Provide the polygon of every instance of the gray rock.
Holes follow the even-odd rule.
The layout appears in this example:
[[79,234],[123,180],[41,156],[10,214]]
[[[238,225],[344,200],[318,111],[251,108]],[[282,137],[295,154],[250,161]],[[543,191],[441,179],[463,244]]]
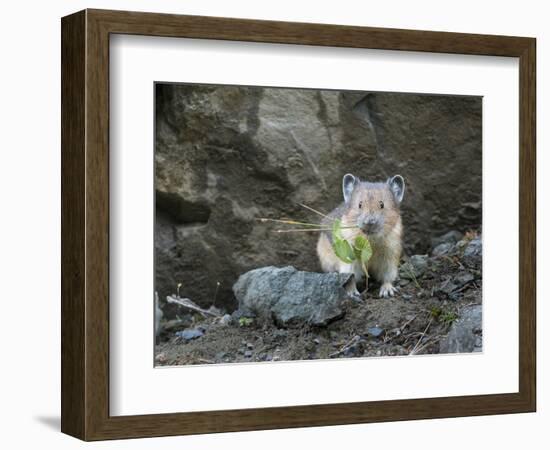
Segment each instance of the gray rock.
[[467,271],[461,271],[453,276],[449,276],[436,288],[436,292],[441,292],[447,294],[451,299],[456,300],[456,298],[452,295],[467,284],[472,282],[475,278],[473,274]]
[[455,247],[455,244],[446,242],[440,244],[433,249],[432,254],[434,256],[441,256],[449,254]]
[[368,334],[376,338],[380,337],[383,333],[384,331],[385,330],[379,327],[371,327],[367,329]]
[[220,320],[220,323],[223,325],[229,325],[231,324],[233,319],[231,315],[227,314],[224,314]]
[[401,265],[399,271],[399,276],[404,279],[411,280],[415,278],[417,279],[422,277],[426,271],[428,267],[428,262],[429,260],[428,255],[414,255],[409,258],[409,260]]
[[442,244],[451,244],[451,247],[463,238],[463,234],[456,230],[452,230],[440,236],[431,239],[431,245],[434,250],[437,247]]
[[481,351],[482,347],[482,305],[472,305],[464,307],[460,312],[458,320],[453,323],[448,334],[440,343],[440,353],[464,353],[476,351]]
[[482,242],[480,237],[478,237],[473,239],[469,242],[464,250],[464,256],[467,257],[481,256],[482,252]]
[[363,355],[365,347],[365,339],[360,337],[358,337],[354,342],[353,344],[349,346],[344,350],[343,355],[346,357],[358,357]]
[[239,308],[251,311],[260,319],[266,321],[274,320],[277,325],[284,326],[307,323],[313,325],[322,326],[344,315],[343,303],[349,299],[349,289],[355,288],[354,277],[350,274],[301,272],[290,266],[281,268],[271,266],[253,270],[241,275],[233,287],[234,292],[239,304]]
[[467,266],[480,269],[482,262],[482,242],[481,237],[478,237],[469,241],[464,249],[463,256],[463,261]]
[[475,277],[474,276],[473,274],[467,271],[462,271],[455,275],[453,281],[456,286],[457,284],[457,287],[461,287],[473,281]]
[[197,329],[188,329],[176,332],[175,335],[183,339],[183,340],[188,341],[201,337],[204,335],[204,331],[199,328],[195,328]]
[[272,226],[257,222],[256,217],[291,217],[300,220],[317,220],[315,216],[297,204],[302,203],[322,211],[329,211],[341,202],[341,177],[348,171],[369,180],[383,180],[399,171],[406,178],[407,190],[402,206],[406,251],[411,254],[430,251],[430,236],[439,231],[468,228],[481,222],[481,211],[474,203],[481,200],[481,99],[476,97],[285,89],[252,87],[156,84],[155,153],[156,224],[155,235],[155,287],[161,299],[174,293],[178,282],[183,284],[181,294],[207,309],[213,302],[231,312],[237,307],[231,288],[241,274],[256,267],[293,265],[301,270],[314,272],[320,270],[315,253],[317,235],[313,233],[274,235]]

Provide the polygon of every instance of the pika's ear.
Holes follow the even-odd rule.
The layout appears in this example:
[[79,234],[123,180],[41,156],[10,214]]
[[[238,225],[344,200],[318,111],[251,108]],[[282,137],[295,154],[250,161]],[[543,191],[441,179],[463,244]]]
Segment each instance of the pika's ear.
[[388,179],[388,183],[395,200],[399,204],[401,203],[404,195],[405,189],[405,183],[403,177],[399,175],[396,175]]
[[344,175],[342,183],[343,194],[345,203],[349,203],[354,188],[357,180],[356,179],[354,175],[348,173],[348,174]]

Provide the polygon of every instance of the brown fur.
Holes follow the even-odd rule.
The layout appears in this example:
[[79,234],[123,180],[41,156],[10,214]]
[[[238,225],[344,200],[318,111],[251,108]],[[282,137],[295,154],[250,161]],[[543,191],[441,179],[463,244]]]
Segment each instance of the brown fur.
[[[342,220],[342,226],[356,226],[362,213],[376,215],[381,224],[380,228],[377,232],[367,236],[373,249],[373,254],[368,265],[369,276],[380,282],[382,286],[380,296],[392,295],[395,289],[392,284],[396,277],[402,250],[402,221],[398,202],[396,201],[388,183],[371,183],[359,182],[352,192],[351,198],[348,204],[343,203],[329,214],[328,218],[324,221],[328,226],[336,217]],[[350,265],[344,263],[333,253],[331,232],[322,232],[317,245],[317,250],[322,269],[326,272],[354,272],[357,279],[363,278],[364,274],[360,264],[356,262]],[[358,234],[365,235],[360,228],[343,229],[342,233],[345,239],[352,243]],[[384,207],[380,209],[380,202],[384,203]],[[362,208],[358,207],[360,201]]]

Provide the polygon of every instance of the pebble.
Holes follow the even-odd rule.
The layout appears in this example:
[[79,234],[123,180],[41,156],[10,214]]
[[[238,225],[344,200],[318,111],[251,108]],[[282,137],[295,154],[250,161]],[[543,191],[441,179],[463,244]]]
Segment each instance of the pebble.
[[464,251],[464,256],[467,257],[471,257],[480,256],[482,252],[482,243],[481,238],[477,237],[469,242],[466,247]]
[[445,293],[450,299],[454,301],[458,300],[461,296],[460,292],[458,292],[461,288],[471,282],[475,279],[474,275],[467,271],[460,271],[457,275],[453,277],[449,277],[442,282],[436,289],[436,291]]
[[434,256],[442,256],[447,254],[454,248],[454,244],[448,243],[442,243],[433,249],[432,254]]
[[368,328],[367,331],[370,335],[376,338],[381,336],[384,331],[385,330],[379,327],[370,327],[372,328]]
[[176,332],[175,335],[185,340],[186,341],[188,341],[199,338],[204,335],[204,331],[199,328],[195,328],[197,329],[188,329],[181,331]]
[[460,285],[458,286],[463,286],[468,283],[474,280],[475,276],[471,273],[466,271],[463,271],[456,275],[454,279],[456,284]]
[[232,320],[232,316],[228,314],[226,314],[220,319],[220,323],[223,325],[227,325],[231,324]]
[[431,240],[432,248],[434,248],[438,246],[443,243],[446,243],[455,244],[462,239],[463,235],[459,231],[453,230],[446,233]]

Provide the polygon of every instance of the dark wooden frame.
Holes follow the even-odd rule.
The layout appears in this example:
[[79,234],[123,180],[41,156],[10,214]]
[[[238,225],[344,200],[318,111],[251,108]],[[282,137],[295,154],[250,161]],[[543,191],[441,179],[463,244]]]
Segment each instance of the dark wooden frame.
[[[220,432],[480,415],[536,411],[536,255],[535,64],[536,42],[534,38],[481,35],[343,26],[98,10],[87,10],[62,18],[62,408],[62,431],[85,440],[92,440]],[[109,35],[113,33],[325,46],[518,57],[520,81],[520,135],[518,156],[520,160],[519,246],[519,392],[502,394],[266,408],[238,410],[131,416],[109,416],[109,407],[109,74]]]

